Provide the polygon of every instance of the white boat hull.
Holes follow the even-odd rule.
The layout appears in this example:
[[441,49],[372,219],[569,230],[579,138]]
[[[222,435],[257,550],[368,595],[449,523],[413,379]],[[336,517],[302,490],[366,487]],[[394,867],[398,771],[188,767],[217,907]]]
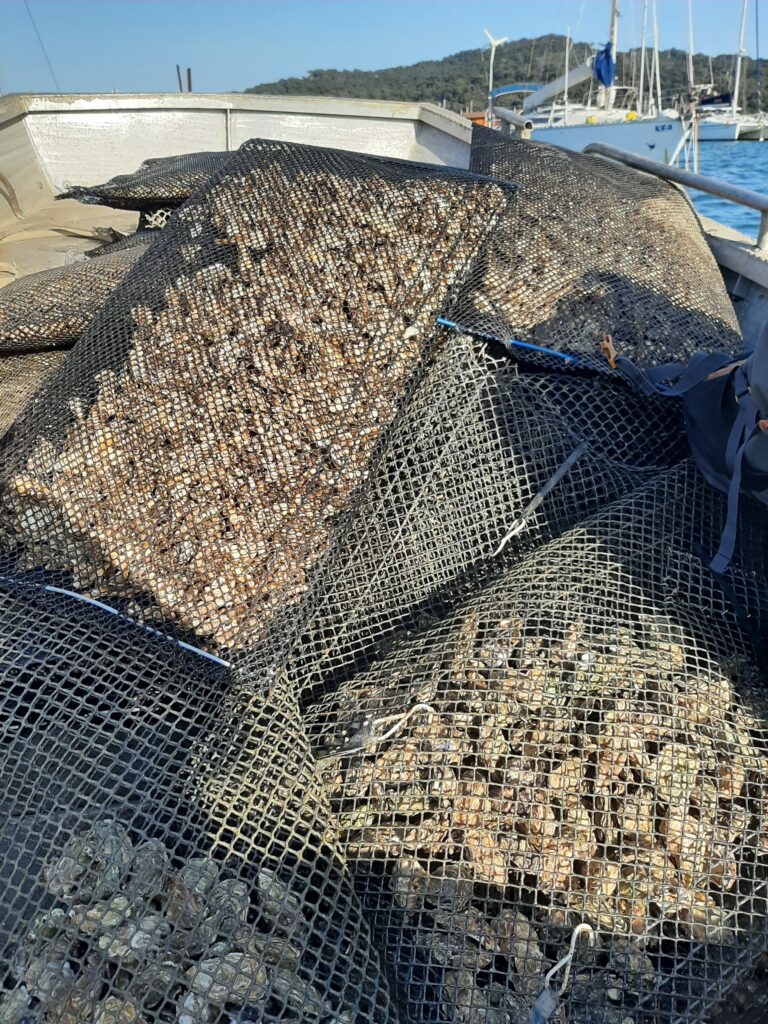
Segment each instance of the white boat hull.
[[720,121],[701,119],[697,125],[698,137],[699,142],[718,141],[737,141],[739,137],[739,125],[738,121]]
[[534,140],[548,143],[568,149],[581,151],[590,143],[602,143],[636,155],[669,163],[673,160],[683,140],[684,128],[681,121],[664,118],[604,123],[572,125],[558,127],[535,127],[531,135]]

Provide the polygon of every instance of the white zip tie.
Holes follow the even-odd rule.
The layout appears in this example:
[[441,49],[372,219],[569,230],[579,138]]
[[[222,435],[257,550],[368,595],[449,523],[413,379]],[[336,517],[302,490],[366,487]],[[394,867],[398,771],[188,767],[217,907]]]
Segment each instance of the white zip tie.
[[583,441],[558,468],[552,476],[542,487],[515,521],[502,539],[498,547],[493,553],[491,557],[496,557],[501,553],[508,542],[524,529],[530,517],[542,503],[545,498],[550,492],[570,470],[577,461],[588,451],[587,441]]
[[318,765],[344,757],[350,754],[366,751],[373,744],[376,748],[388,739],[397,734],[405,723],[416,713],[422,711],[437,715],[437,711],[432,705],[424,703],[417,703],[400,716],[389,716],[373,721],[371,728],[389,721],[396,722],[389,730],[378,737],[372,736],[366,743],[353,747],[341,749],[333,753],[324,756],[317,759]]
[[211,661],[225,668],[230,668],[231,664],[223,659],[183,641],[177,639],[154,628],[141,623],[98,600],[63,588],[52,585],[35,584],[28,581],[22,583],[17,579],[5,577],[0,577],[0,582],[5,582],[19,586],[32,586],[45,592],[63,595],[101,610],[135,626],[150,635],[164,639],[169,640],[181,649]]

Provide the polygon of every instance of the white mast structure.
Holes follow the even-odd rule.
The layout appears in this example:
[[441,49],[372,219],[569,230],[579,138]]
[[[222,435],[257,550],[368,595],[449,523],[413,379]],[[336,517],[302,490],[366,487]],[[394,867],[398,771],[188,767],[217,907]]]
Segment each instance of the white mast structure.
[[493,126],[493,99],[492,95],[493,89],[493,73],[496,48],[508,41],[506,36],[499,39],[494,39],[487,29],[483,30],[490,44],[490,49],[489,82],[486,120],[489,127]]
[[[611,0],[611,9],[609,33],[609,44],[611,57],[615,65],[617,58],[617,36],[618,14],[618,0]],[[614,74],[614,81],[606,88],[605,105],[607,111],[613,108],[615,97],[615,72]]]
[[736,65],[734,86],[732,96],[732,113],[734,117],[737,115],[742,63],[743,58],[746,54],[744,47],[744,43],[747,13],[748,0],[742,0],[741,20],[740,25],[739,46],[736,59]]
[[693,99],[694,89],[694,68],[693,64],[694,44],[693,27],[692,0],[688,0],[687,8],[688,14],[689,46],[688,45],[687,64],[688,92],[692,100]]
[[638,100],[637,104],[638,108],[638,113],[642,116],[645,111],[645,98],[644,94],[645,76],[646,44],[647,32],[648,0],[643,0],[642,34],[641,49],[639,87],[637,96]]
[[564,110],[563,111],[563,124],[567,126],[568,120],[568,90],[569,62],[570,40],[570,25],[567,29],[565,53],[564,79],[565,79],[563,95]]
[[661,96],[659,51],[658,44],[659,38],[658,34],[657,5],[656,0],[653,0],[652,8],[653,30],[653,68],[655,72],[656,98],[656,114],[659,115],[662,109],[662,100]]

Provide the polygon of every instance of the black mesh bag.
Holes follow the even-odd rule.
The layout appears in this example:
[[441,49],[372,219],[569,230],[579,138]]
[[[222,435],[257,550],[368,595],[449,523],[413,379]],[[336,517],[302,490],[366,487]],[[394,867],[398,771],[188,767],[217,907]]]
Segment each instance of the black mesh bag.
[[94,258],[129,249],[139,246],[148,245],[156,237],[156,231],[148,229],[140,229],[123,237],[90,250],[84,255],[88,258]]
[[119,175],[100,185],[87,186],[73,185],[55,198],[59,199],[75,199],[83,203],[103,205],[118,209],[142,211],[159,207],[168,208],[178,207],[224,167],[233,154],[229,152],[214,152],[187,153],[179,156],[149,159],[143,162],[137,170],[131,174]]
[[[725,503],[686,462],[669,470],[499,573],[444,619],[404,638],[364,672],[331,689],[305,712],[343,849],[386,962],[401,984],[409,1020],[530,1021],[535,1003],[544,1019],[607,1024],[706,1021],[727,988],[768,948],[766,905],[768,718],[754,627],[766,625],[765,522],[744,509],[740,551],[722,581],[707,571],[698,555],[715,541],[726,514]],[[568,984],[561,963],[573,951]]]
[[69,572],[78,590],[132,602],[131,613],[149,612],[224,647],[239,636],[263,636],[273,616],[308,592],[311,568],[327,546],[335,518],[345,509],[435,333],[434,319],[513,192],[509,186],[450,170],[396,164],[306,147],[260,141],[245,145],[216,181],[183,208],[105,308],[46,392],[47,408],[30,417],[5,459],[6,511],[29,563]]
[[[205,190],[185,205],[109,302],[9,437],[2,454],[9,599],[1,633],[9,652],[2,692],[15,702],[3,717],[10,828],[16,837],[6,856],[9,877],[2,1017],[16,1021],[43,1015],[50,1022],[288,1020],[399,1021],[398,986],[382,967],[329,820],[331,810],[316,771],[294,686],[281,669],[303,626],[327,550],[435,339],[434,320],[514,193],[511,187],[461,173],[370,161],[330,151],[253,142]],[[201,644],[250,654],[235,675],[200,649]],[[128,616],[155,622],[140,629]]]
[[641,396],[620,382],[592,376],[524,373],[506,355],[468,337],[446,334],[422,373],[412,397],[391,430],[386,447],[335,545],[307,632],[296,651],[294,670],[302,688],[322,687],[364,665],[398,633],[444,612],[461,595],[495,570],[496,556],[522,552],[548,540],[687,455],[679,401]]
[[107,298],[141,257],[144,249],[139,245],[105,256],[97,262],[82,260],[25,276],[0,289],[0,354],[38,351],[46,349],[69,348],[87,328]]
[[471,168],[477,172],[515,181],[520,187],[520,199],[494,233],[493,243],[449,317],[464,328],[521,344],[509,345],[518,357],[563,370],[579,366],[610,371],[614,354],[626,357],[642,369],[670,362],[686,362],[695,351],[740,352],[742,345],[739,327],[717,266],[687,196],[674,185],[607,160],[535,142],[513,139],[477,126],[473,130]]
[[90,1021],[288,1019],[397,1021],[398,1017],[345,868],[324,827],[323,802],[288,694],[278,691],[250,708],[227,695],[232,684],[226,668],[36,580],[14,583],[5,572],[0,579],[0,719],[3,725],[3,776],[0,938],[3,979],[0,1012],[6,1021],[37,1019],[72,1024]]
[[64,357],[64,352],[51,351],[0,356],[0,436],[4,435],[49,374],[56,368]]

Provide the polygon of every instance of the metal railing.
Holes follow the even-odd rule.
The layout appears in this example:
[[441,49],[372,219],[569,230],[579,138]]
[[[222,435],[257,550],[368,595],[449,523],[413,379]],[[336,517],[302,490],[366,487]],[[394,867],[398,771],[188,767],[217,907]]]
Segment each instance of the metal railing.
[[530,137],[530,133],[533,128],[533,123],[530,119],[521,116],[505,108],[493,107],[493,115],[501,121],[503,127],[502,132],[505,126],[508,133],[511,126],[519,130],[520,136],[518,136],[526,139]]
[[758,211],[761,218],[755,247],[762,252],[768,252],[768,196],[707,176],[690,172],[677,167],[668,165],[643,157],[634,155],[601,143],[592,143],[585,147],[584,153],[605,157],[628,166],[676,183]]

